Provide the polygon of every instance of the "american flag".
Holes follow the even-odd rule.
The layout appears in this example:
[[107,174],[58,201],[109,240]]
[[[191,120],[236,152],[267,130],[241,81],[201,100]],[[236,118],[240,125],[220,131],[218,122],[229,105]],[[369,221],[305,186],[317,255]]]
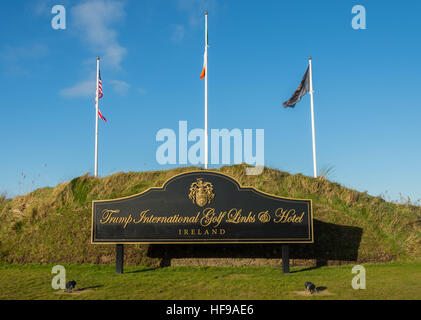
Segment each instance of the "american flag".
[[99,99],[103,97],[102,83],[101,74],[99,70],[99,75],[98,90],[98,97]]
[[[99,72],[98,89],[98,100],[102,98],[103,98],[104,94],[103,96],[102,81],[100,71]],[[107,120],[102,114],[100,110],[98,108],[98,114],[103,121],[107,122]]]

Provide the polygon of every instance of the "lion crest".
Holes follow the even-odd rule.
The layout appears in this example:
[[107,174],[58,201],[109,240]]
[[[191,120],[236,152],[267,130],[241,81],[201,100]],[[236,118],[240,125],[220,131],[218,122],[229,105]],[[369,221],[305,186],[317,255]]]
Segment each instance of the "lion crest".
[[196,182],[193,182],[190,188],[189,198],[193,201],[192,202],[197,204],[198,206],[203,207],[211,202],[215,195],[214,196],[213,189],[213,185],[209,182],[204,182],[202,178],[198,178]]

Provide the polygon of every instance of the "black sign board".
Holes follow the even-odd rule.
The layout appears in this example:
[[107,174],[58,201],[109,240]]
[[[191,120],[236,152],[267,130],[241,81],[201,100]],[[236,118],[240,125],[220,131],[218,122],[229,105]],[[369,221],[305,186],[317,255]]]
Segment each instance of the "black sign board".
[[224,174],[208,171],[197,171],[177,175],[166,182],[162,188],[152,188],[140,194],[121,199],[98,201],[93,201],[92,228],[92,244],[121,244],[132,243],[155,244],[208,243],[313,243],[312,200],[301,200],[285,198],[267,194],[250,187],[241,187],[237,181]]

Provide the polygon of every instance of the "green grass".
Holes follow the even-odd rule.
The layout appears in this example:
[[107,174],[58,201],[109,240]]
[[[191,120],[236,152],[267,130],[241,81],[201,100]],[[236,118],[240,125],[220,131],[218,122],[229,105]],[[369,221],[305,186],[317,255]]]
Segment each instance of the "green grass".
[[[53,265],[29,265],[21,266],[2,263],[0,267],[0,299],[36,299],[54,300],[59,299],[89,299],[186,300],[207,299],[230,300],[275,300],[282,299],[329,300],[334,299],[349,300],[370,299],[379,300],[396,299],[421,300],[421,263],[366,264],[366,290],[354,290],[350,284],[354,275],[351,271],[353,266],[325,267],[316,269],[292,268],[292,273],[285,275],[280,268],[264,267],[202,267],[198,268],[182,267],[172,267],[153,269],[146,267],[126,267],[123,275],[116,275],[114,266],[86,265],[66,265],[67,280],[77,280],[77,288],[89,288],[79,295],[59,294],[51,286],[51,281],[54,275],[50,273]],[[304,281],[311,281],[319,287],[327,287],[322,293],[330,293],[330,295],[319,295],[305,296],[297,295],[294,291],[304,291]]]

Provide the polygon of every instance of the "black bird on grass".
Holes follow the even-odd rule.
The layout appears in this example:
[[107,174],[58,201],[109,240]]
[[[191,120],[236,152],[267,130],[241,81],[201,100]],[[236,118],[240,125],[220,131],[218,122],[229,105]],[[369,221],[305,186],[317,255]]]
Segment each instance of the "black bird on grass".
[[76,281],[72,280],[73,281],[69,281],[66,285],[66,292],[72,292],[76,285]]
[[305,282],[305,286],[306,290],[312,294],[316,291],[316,287],[313,283],[309,282]]

